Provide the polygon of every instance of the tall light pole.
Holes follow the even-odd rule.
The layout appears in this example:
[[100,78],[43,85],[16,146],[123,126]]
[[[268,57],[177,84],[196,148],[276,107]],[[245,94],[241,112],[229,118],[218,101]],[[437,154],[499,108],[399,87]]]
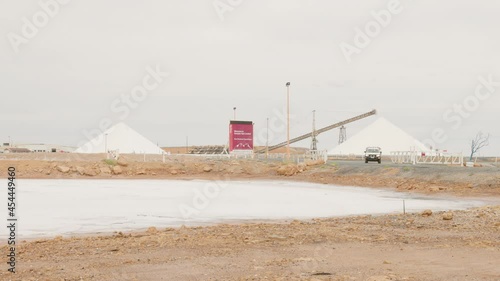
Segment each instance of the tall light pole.
[[233,108],[233,120],[236,120],[236,109],[238,108],[234,107]]
[[107,138],[108,134],[106,132],[105,137],[105,153],[107,154],[108,153],[107,146]]
[[286,83],[287,91],[287,152],[288,160],[290,157],[290,82],[288,82]]

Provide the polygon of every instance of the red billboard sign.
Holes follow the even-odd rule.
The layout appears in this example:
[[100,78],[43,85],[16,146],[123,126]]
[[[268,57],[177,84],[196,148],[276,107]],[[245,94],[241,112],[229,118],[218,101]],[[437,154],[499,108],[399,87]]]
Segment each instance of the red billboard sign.
[[253,151],[253,122],[249,121],[231,121],[229,128],[230,139],[229,144],[229,152],[236,151]]

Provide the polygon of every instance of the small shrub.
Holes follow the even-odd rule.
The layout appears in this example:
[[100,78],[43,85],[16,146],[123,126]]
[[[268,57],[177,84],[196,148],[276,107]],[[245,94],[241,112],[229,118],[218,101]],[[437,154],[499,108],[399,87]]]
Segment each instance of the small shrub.
[[117,165],[117,161],[113,159],[105,159],[102,161],[108,165],[113,166]]

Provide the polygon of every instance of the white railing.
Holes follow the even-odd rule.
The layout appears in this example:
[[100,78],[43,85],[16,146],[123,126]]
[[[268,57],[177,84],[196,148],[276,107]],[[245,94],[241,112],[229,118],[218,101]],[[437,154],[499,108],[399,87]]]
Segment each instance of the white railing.
[[328,155],[328,158],[332,160],[356,160],[363,159],[363,155],[349,154],[331,154],[333,155]]
[[[282,153],[258,154],[246,155],[245,157],[247,158],[261,160],[272,160],[285,161],[301,163],[310,160],[319,160],[321,159],[326,162],[328,159],[327,151],[325,150],[317,151],[309,151],[304,154],[291,154],[289,158],[287,153]],[[236,156],[236,158],[240,158],[242,156]]]
[[300,163],[309,160],[317,160],[321,159],[326,162],[328,158],[326,149],[325,151],[310,151],[304,154],[291,154],[288,158],[288,154],[284,153],[271,153],[267,154],[263,153],[251,154],[230,154],[225,156],[230,159],[247,159],[266,160],[287,161]]
[[301,163],[310,160],[315,160],[322,159],[326,162],[328,158],[327,151],[316,151],[302,154],[291,154],[289,158],[286,153],[252,154],[170,154],[166,153],[160,154],[132,154],[112,153],[108,154],[104,153],[96,154],[59,153],[18,153],[0,154],[0,161],[7,160],[29,160],[52,161],[58,161],[75,162],[73,161],[96,162],[106,159],[116,159],[122,156],[129,161],[138,162],[164,162],[175,160],[180,160],[184,158],[199,159],[218,159],[222,160],[227,159],[245,159],[266,160]]
[[454,154],[451,153],[433,152],[407,151],[394,151],[390,153],[392,163],[398,164],[433,164],[454,165],[458,165],[463,166],[464,161],[462,153]]

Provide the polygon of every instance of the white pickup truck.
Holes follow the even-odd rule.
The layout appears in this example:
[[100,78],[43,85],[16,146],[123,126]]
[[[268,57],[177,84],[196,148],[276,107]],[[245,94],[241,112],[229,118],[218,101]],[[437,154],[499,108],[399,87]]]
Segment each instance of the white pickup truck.
[[366,163],[368,163],[370,161],[377,161],[380,165],[382,157],[382,152],[380,147],[367,147],[364,153],[365,164]]

